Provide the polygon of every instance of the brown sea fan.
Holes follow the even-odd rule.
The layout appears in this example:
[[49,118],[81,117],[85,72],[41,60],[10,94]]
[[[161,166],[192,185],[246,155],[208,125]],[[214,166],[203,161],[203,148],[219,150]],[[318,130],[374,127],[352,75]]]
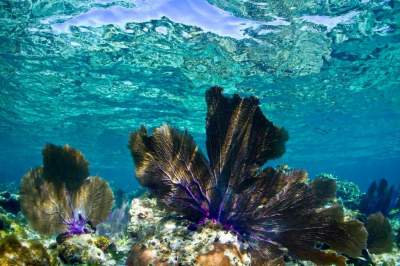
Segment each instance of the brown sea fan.
[[372,253],[378,254],[391,252],[393,248],[394,244],[394,237],[391,225],[389,221],[382,213],[378,212],[379,213],[374,213],[368,216],[366,224],[366,228],[368,232],[368,240],[367,242],[368,246],[368,250]]
[[22,179],[20,187],[20,194],[21,210],[28,220],[34,229],[43,234],[49,235],[57,233],[85,233],[90,226],[94,226],[106,219],[111,209],[113,201],[113,194],[107,182],[98,177],[86,177],[89,173],[88,168],[88,164],[81,153],[67,145],[63,146],[56,146],[48,143],[43,150],[43,167],[39,167],[28,172]]
[[105,220],[106,220],[112,208],[113,202],[113,195],[112,191],[107,183],[98,176],[93,176],[87,178],[82,184],[78,190],[73,194],[73,205],[76,209],[80,209],[85,211],[86,216],[90,221],[94,225],[96,225]]
[[[335,184],[333,180],[318,179],[310,184],[306,184],[307,174],[303,171],[291,171],[283,169],[262,168],[267,161],[282,156],[288,136],[284,129],[277,127],[264,116],[255,97],[242,98],[238,95],[229,98],[222,95],[222,88],[214,87],[206,92],[206,99],[208,108],[206,126],[208,160],[202,153],[189,134],[165,125],[156,129],[149,136],[144,126],[132,134],[129,145],[136,167],[136,175],[140,183],[151,190],[169,209],[181,214],[196,225],[203,224],[207,219],[220,224],[226,229],[235,232],[251,246],[254,257],[258,257],[268,265],[283,265],[283,256],[288,255],[322,264],[335,264],[342,265],[346,262],[343,254],[353,257],[361,256],[361,249],[366,247],[367,232],[359,221],[345,221],[342,207],[332,204],[335,194]],[[328,250],[318,248],[322,244],[329,248]]]
[[63,217],[65,217],[72,212],[67,200],[65,187],[57,188],[54,183],[47,181],[43,178],[43,168],[39,167],[28,172],[22,179],[20,189],[20,200],[22,213],[23,213],[33,228],[40,233],[48,235],[64,231],[67,227],[63,222]]
[[61,187],[66,186],[67,190],[72,191],[76,190],[89,175],[88,165],[89,165],[88,161],[86,160],[81,152],[73,148],[68,145],[64,145],[63,147],[51,144],[46,144],[46,145],[42,152],[43,158],[43,178],[57,185],[57,187]]

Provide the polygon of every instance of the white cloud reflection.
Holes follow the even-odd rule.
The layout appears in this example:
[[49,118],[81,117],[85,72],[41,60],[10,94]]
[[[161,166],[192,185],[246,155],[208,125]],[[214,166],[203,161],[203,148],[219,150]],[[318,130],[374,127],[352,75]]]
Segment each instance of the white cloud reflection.
[[256,28],[261,25],[283,25],[288,23],[280,18],[270,22],[262,22],[236,17],[229,13],[210,4],[205,0],[134,0],[135,8],[127,8],[119,6],[113,6],[106,8],[94,8],[85,13],[79,15],[63,22],[53,25],[53,30],[60,32],[68,31],[70,26],[87,26],[96,27],[109,24],[118,25],[122,27],[129,22],[134,22],[139,23],[162,18],[164,16],[177,23],[199,27],[206,32],[211,32],[219,35],[240,39],[247,37],[245,33],[245,29],[250,28]]

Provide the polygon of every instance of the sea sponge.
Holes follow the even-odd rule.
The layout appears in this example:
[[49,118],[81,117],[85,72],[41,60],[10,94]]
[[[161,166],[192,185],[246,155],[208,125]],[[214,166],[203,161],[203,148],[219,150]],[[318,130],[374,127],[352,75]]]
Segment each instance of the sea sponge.
[[92,231],[94,226],[106,219],[112,207],[113,201],[113,194],[107,182],[98,177],[87,177],[88,173],[88,163],[80,152],[66,145],[62,147],[49,144],[43,150],[43,160],[44,166],[36,168],[28,172],[22,179],[20,189],[20,195],[21,209],[34,229],[43,234],[51,235],[56,233],[77,234],[86,233]]
[[[255,97],[242,98],[238,95],[229,98],[222,95],[222,88],[214,87],[206,92],[206,98],[208,109],[206,123],[208,161],[189,134],[165,125],[155,129],[150,136],[143,126],[131,135],[129,145],[136,168],[136,175],[140,183],[149,189],[170,211],[174,211],[192,222],[191,230],[209,221],[235,233],[249,245],[254,254],[271,265],[289,255],[320,264],[333,264],[344,265],[345,259],[342,253],[352,257],[358,257],[366,246],[367,232],[360,221],[345,221],[342,207],[332,204],[335,193],[335,184],[333,180],[318,180],[310,184],[306,184],[307,172],[299,170],[275,169],[270,167],[262,168],[267,161],[282,156],[288,136],[285,130],[276,126],[264,116]],[[329,250],[318,249],[322,242]],[[328,194],[323,184],[328,184]]]

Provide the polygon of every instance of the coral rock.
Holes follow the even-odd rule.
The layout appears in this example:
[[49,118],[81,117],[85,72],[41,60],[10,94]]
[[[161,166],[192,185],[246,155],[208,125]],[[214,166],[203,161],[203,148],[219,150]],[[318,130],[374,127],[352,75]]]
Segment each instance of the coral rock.
[[[197,265],[196,262],[204,262],[208,258],[222,256],[217,254],[223,246],[228,247],[226,253],[231,261],[236,263],[231,265],[250,265],[250,258],[241,242],[238,239],[236,235],[231,232],[222,229],[219,225],[208,223],[194,231],[188,229],[189,224],[186,220],[178,219],[167,212],[154,199],[144,198],[133,200],[131,212],[132,216],[129,228],[137,230],[144,229],[140,234],[136,234],[134,239],[136,243],[131,250],[127,263],[132,263],[130,265],[148,265],[147,262],[150,261],[155,265]],[[139,215],[145,212],[144,216]],[[212,253],[213,250],[218,252]]]
[[55,265],[55,263],[47,252],[45,248],[40,242],[36,241],[21,241],[14,235],[9,235],[0,240],[0,266],[23,266],[27,265],[44,266]]
[[150,265],[159,266],[165,266],[168,264],[159,261],[156,255],[156,251],[150,248],[146,248],[139,245],[134,245],[131,250],[128,256],[126,264],[128,266],[146,266]]
[[157,226],[163,218],[167,216],[167,212],[159,207],[156,199],[152,198],[153,199],[146,198],[145,200],[137,198],[132,200],[131,207],[129,213],[131,218],[130,222],[128,226],[128,232],[134,239],[139,240],[143,239],[146,236],[154,233]]
[[57,250],[59,258],[66,264],[74,264],[105,265],[107,261],[109,264],[110,260],[102,250],[96,246],[96,237],[89,234],[82,235],[76,235],[67,239],[57,246]]
[[196,265],[201,266],[227,266],[242,265],[243,263],[242,256],[239,250],[235,246],[218,243],[214,244],[214,249],[203,255],[199,255],[196,259]]

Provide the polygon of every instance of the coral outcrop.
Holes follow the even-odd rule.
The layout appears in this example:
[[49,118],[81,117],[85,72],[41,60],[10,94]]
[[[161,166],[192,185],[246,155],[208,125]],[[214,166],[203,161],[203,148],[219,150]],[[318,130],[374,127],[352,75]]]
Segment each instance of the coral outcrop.
[[27,265],[44,266],[48,266],[57,265],[57,261],[54,260],[48,253],[45,247],[37,240],[22,241],[18,239],[15,235],[8,235],[0,239],[0,265],[5,266],[23,266]]
[[128,228],[129,232],[134,238],[136,243],[132,248],[128,257],[127,264],[131,266],[150,265],[231,265],[251,265],[250,255],[247,250],[248,246],[241,242],[235,233],[224,230],[221,226],[211,222],[202,225],[195,231],[188,230],[190,222],[171,214],[164,208],[153,198],[144,197],[139,199],[133,199],[131,207],[131,219]]
[[68,235],[82,234],[93,232],[95,226],[106,219],[111,209],[113,202],[113,194],[107,182],[96,176],[88,177],[88,163],[80,152],[66,145],[62,147],[49,144],[43,149],[43,166],[34,169],[30,171],[22,178],[20,190],[21,195],[21,208],[23,213],[26,217],[33,228],[42,234],[52,235],[62,233]]
[[[307,184],[307,174],[300,170],[286,171],[263,166],[267,161],[282,156],[288,136],[285,130],[276,126],[264,116],[255,97],[242,98],[238,95],[229,98],[222,95],[222,88],[214,87],[206,92],[206,98],[208,109],[206,121],[206,144],[208,161],[189,134],[165,125],[155,129],[150,136],[144,126],[132,134],[129,145],[136,167],[136,175],[140,183],[151,191],[170,213],[175,213],[190,223],[187,227],[196,234],[205,230],[203,225],[212,223],[219,226],[222,230],[236,237],[240,243],[245,243],[252,257],[258,257],[267,265],[282,265],[285,255],[322,264],[333,264],[344,265],[346,259],[343,254],[352,257],[358,257],[366,246],[367,233],[361,222],[354,220],[345,220],[341,205],[330,204],[335,194],[334,181],[317,180],[331,185],[327,195],[324,187],[316,183]],[[177,233],[173,231],[168,236]],[[328,247],[323,249],[319,246]]]
[[90,234],[83,234],[81,235],[75,235],[58,244],[56,248],[58,256],[62,262],[68,265],[111,265],[116,265],[116,261],[113,260],[111,255],[106,252],[112,243],[103,237],[97,237]]

